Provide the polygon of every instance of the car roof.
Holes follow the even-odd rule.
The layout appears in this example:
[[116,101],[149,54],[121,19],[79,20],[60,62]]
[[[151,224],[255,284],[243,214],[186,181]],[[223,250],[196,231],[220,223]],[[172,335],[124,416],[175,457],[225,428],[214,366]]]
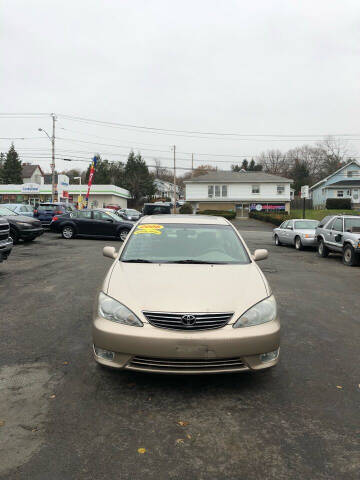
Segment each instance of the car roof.
[[312,221],[317,222],[319,221],[315,219],[299,218],[294,218],[296,219],[292,219],[290,220],[297,221]]
[[229,223],[225,218],[217,216],[199,215],[195,215],[191,214],[187,215],[181,214],[171,214],[163,215],[151,215],[145,216],[140,219],[140,223],[154,223],[181,224],[179,223],[188,224],[197,224],[228,225]]

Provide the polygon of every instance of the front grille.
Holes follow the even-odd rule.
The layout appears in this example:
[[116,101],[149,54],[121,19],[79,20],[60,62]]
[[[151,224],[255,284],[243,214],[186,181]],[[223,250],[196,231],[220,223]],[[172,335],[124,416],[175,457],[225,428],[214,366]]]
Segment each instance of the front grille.
[[8,231],[9,229],[9,225],[5,223],[6,224],[0,224],[0,231]]
[[[233,312],[229,313],[195,313],[193,314],[181,313],[149,312],[143,312],[150,324],[156,327],[169,329],[182,330],[203,330],[220,328],[226,325],[233,315]],[[191,318],[184,318],[186,317],[193,317]]]
[[240,358],[220,359],[168,359],[134,356],[128,365],[130,368],[147,369],[163,371],[183,371],[187,372],[196,371],[207,371],[224,370],[247,369],[246,365]]

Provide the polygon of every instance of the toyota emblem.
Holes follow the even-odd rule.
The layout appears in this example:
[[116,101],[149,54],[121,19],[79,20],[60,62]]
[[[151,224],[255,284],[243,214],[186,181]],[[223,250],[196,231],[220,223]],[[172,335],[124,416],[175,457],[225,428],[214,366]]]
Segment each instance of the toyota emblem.
[[190,314],[186,314],[181,317],[181,320],[184,325],[188,327],[195,325],[196,321],[196,316]]

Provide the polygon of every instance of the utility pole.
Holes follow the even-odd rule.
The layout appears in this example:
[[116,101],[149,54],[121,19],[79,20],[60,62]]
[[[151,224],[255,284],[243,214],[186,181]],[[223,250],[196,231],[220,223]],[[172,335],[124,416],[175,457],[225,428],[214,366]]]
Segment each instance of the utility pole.
[[52,181],[52,201],[54,204],[55,200],[55,190],[56,192],[55,185],[55,125],[56,117],[54,113],[51,114],[52,118],[52,136],[51,140],[52,146],[52,161],[51,165]]
[[192,164],[191,169],[191,177],[193,177],[194,163],[194,155],[192,152],[192,162],[191,166]]
[[176,214],[176,147],[177,146],[173,145],[173,152],[174,170],[174,208],[174,212],[172,213]]

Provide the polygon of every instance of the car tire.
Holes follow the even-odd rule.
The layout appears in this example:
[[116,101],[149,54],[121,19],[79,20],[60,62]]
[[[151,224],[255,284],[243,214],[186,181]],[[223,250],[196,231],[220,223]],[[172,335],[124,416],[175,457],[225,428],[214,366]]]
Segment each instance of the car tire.
[[123,242],[124,242],[127,237],[127,236],[130,231],[131,230],[125,229],[123,229],[119,231],[118,236],[119,240]]
[[318,255],[323,258],[325,258],[329,255],[329,251],[327,247],[325,245],[323,240],[321,239],[320,238],[318,245]]
[[274,242],[276,246],[281,246],[282,244],[279,239],[278,235],[275,235],[274,238]]
[[19,241],[19,235],[15,229],[11,228],[10,229],[10,235],[8,235],[12,238],[13,242],[14,245],[18,243]]
[[342,260],[344,265],[349,266],[351,267],[356,266],[359,264],[359,259],[353,247],[349,244],[346,244],[343,250],[343,256]]
[[296,250],[302,250],[303,248],[302,241],[301,243],[301,238],[298,236],[295,237],[294,245]]
[[71,239],[75,237],[75,232],[74,228],[70,225],[67,225],[62,228],[62,237],[65,239]]

